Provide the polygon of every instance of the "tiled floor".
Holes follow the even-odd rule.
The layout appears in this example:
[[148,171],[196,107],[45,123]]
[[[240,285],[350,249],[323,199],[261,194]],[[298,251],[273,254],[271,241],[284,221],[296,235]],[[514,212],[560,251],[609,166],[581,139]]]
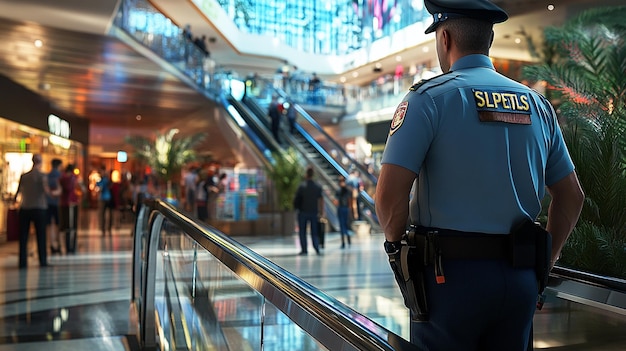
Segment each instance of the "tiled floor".
[[[83,217],[79,236],[78,253],[70,256],[49,256],[50,267],[39,269],[36,257],[31,256],[27,270],[17,270],[17,242],[0,243],[0,269],[2,276],[2,286],[0,290],[0,351],[19,350],[133,350],[137,348],[133,341],[129,313],[131,274],[131,241],[129,224],[113,230],[113,236],[103,238],[97,229],[94,212],[89,211]],[[354,237],[351,247],[341,251],[339,236],[329,232],[323,255],[298,256],[297,236],[277,238],[255,237],[235,237],[240,241],[266,257],[399,335],[408,338],[407,310],[402,307],[401,298],[391,276],[385,256],[381,249],[382,236],[378,234]],[[535,348],[549,350],[576,350],[607,351],[626,350],[626,317],[554,298],[535,317]],[[34,237],[29,250],[36,255]]]

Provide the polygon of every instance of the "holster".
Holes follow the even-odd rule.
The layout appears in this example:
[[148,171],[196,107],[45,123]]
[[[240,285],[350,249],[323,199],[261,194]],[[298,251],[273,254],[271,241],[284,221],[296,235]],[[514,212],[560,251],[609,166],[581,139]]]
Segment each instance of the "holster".
[[530,220],[525,220],[513,229],[510,234],[510,257],[511,263],[514,268],[534,268],[538,284],[538,293],[542,294],[547,284],[549,276],[551,261],[552,238],[550,233],[548,232],[537,223]]
[[416,247],[415,233],[411,232],[407,232],[403,238],[400,251],[396,254],[389,254],[389,262],[394,274],[394,276],[403,296],[405,305],[410,311],[411,320],[416,321],[427,321],[429,317],[424,280],[424,260],[422,256],[423,248]]

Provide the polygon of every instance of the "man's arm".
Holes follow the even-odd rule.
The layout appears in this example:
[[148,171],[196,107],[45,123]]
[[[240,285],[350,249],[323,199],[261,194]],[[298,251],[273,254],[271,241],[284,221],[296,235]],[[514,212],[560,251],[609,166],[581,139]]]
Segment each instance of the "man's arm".
[[571,233],[578,220],[583,205],[584,195],[574,170],[567,176],[547,188],[552,198],[548,211],[548,220],[546,229],[552,236],[552,247],[551,260],[552,266],[556,262],[567,239]]
[[414,181],[416,177],[415,173],[403,167],[391,164],[384,164],[381,168],[376,191],[376,212],[387,241],[399,241],[406,230],[406,226],[409,213],[409,196]]

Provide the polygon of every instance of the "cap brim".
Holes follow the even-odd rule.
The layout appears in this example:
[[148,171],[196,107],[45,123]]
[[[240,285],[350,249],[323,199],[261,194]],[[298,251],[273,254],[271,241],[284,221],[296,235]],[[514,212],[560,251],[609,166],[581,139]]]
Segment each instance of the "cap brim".
[[437,29],[435,28],[442,22],[434,22],[425,30],[425,34],[428,34],[433,32]]

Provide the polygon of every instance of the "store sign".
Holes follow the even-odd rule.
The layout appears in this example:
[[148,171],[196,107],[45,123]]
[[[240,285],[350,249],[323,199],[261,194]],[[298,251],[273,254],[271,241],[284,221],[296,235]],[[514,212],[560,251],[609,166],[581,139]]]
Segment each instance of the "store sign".
[[54,135],[60,137],[64,138],[69,139],[71,134],[71,130],[69,122],[51,113],[48,117],[48,122],[49,132]]

